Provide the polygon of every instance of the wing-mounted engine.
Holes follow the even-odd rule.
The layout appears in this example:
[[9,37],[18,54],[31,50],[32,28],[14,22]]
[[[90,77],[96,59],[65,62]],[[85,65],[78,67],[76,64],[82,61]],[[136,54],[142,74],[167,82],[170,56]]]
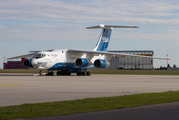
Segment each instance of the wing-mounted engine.
[[92,62],[85,58],[78,58],[76,61],[76,65],[80,67],[87,67],[92,65]]
[[95,59],[94,65],[95,67],[100,68],[106,68],[110,66],[110,62],[108,62],[105,60],[101,59],[97,59],[96,61]]

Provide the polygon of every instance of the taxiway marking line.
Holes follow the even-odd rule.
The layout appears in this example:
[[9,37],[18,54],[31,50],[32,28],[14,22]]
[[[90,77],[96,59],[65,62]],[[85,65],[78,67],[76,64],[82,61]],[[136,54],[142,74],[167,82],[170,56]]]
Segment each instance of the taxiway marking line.
[[12,84],[8,84],[0,83],[0,86],[20,86],[22,85]]

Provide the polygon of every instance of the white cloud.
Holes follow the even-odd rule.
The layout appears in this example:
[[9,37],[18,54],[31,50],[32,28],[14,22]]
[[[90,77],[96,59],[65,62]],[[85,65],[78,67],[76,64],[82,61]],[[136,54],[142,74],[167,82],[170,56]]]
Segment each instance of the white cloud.
[[[179,21],[178,14],[179,6],[178,8],[179,3],[177,1],[174,5],[172,2],[155,1],[151,0],[147,1],[137,0],[134,2],[124,0],[96,1],[86,1],[76,2],[70,1],[64,2],[66,1],[43,0],[32,0],[28,1],[20,0],[8,0],[6,1],[2,1],[0,7],[0,18],[3,19],[29,20],[31,21],[31,20],[35,21],[36,20],[43,21],[74,22],[80,23],[102,21],[123,21],[134,22],[147,23],[160,24],[158,23],[166,24],[171,23],[175,24],[179,24],[178,22],[173,23],[172,21]],[[170,16],[173,18],[165,19],[159,18],[162,17],[167,17],[165,16],[170,17]]]
[[0,25],[0,29],[6,29],[6,26],[4,25]]
[[[53,41],[54,44],[58,41],[65,43],[68,41],[73,41],[75,47],[80,48],[82,45],[77,42],[86,41],[90,41],[92,40],[96,42],[100,33],[100,30],[86,30],[85,28],[86,26],[95,25],[103,23],[105,24],[126,25],[136,25],[140,27],[139,29],[115,29],[112,33],[111,40],[120,40],[121,44],[123,40],[128,40],[134,42],[135,40],[140,41],[145,41],[144,44],[146,45],[141,45],[137,46],[140,50],[140,46],[143,48],[151,48],[146,44],[154,45],[158,47],[160,52],[155,52],[161,54],[161,49],[166,48],[170,55],[173,53],[173,48],[178,48],[179,29],[179,1],[175,0],[137,0],[133,1],[129,0],[85,0],[70,0],[66,1],[54,0],[1,0],[0,7],[0,39],[1,43],[0,45],[4,47],[2,41],[11,41],[9,42],[15,41],[24,44],[20,41],[35,41],[34,44],[37,41],[43,41],[43,47],[45,47],[45,41]],[[16,48],[11,49],[23,49],[22,48]],[[13,51],[8,51],[12,54],[13,54]],[[24,46],[24,50],[28,51]],[[4,51],[1,46],[1,51]],[[63,46],[65,48],[69,46]],[[154,47],[150,49],[156,49]],[[127,45],[131,44],[126,43]],[[118,45],[115,46],[118,48]]]
[[[6,40],[6,41],[19,40],[17,41],[26,40],[36,40],[40,41],[45,40],[79,40],[84,37],[86,41],[91,39],[96,38],[96,31],[92,32],[95,36],[89,35],[85,29],[85,25],[91,25],[103,23],[124,23],[128,23],[136,25],[141,25],[147,27],[149,24],[153,32],[148,32],[151,30],[145,30],[148,28],[140,28],[140,31],[134,33],[130,33],[130,31],[124,31],[120,37],[117,36],[116,39],[120,38],[129,39],[137,39],[168,40],[172,40],[178,45],[177,38],[178,40],[178,28],[172,29],[157,25],[166,25],[171,27],[179,25],[179,6],[178,8],[179,2],[177,1],[157,0],[150,0],[146,1],[142,0],[137,0],[133,1],[129,0],[108,0],[104,1],[100,0],[96,1],[95,0],[89,1],[67,1],[45,0],[30,0],[26,1],[22,0],[7,0],[5,1],[1,1],[0,8],[0,22],[8,20],[6,24],[0,24],[0,30],[2,34],[0,34],[1,41]],[[156,27],[160,27],[160,31],[156,31]]]

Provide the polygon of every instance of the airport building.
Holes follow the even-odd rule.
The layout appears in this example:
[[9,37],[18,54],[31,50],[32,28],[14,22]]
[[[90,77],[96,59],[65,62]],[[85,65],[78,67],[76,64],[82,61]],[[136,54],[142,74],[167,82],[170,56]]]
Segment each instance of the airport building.
[[[153,69],[153,59],[147,58],[131,57],[119,56],[121,57],[112,57],[110,61],[110,66],[107,68],[105,69],[149,69],[147,70]],[[27,69],[23,64],[23,63],[25,59],[22,58],[21,61],[7,61],[7,63],[2,64],[4,65],[4,69]],[[142,51],[108,51],[110,52],[114,52],[128,54],[133,54],[137,55],[150,56],[152,57],[154,54],[154,52],[150,50],[151,51],[146,51],[140,50]],[[35,53],[40,51],[29,51],[29,53]],[[98,68],[94,68],[92,69],[96,69]]]
[[23,63],[25,59],[23,58],[22,57],[21,61],[7,61],[7,63],[3,63],[3,68],[6,69],[27,69],[24,65]]
[[[118,57],[112,57],[110,61],[110,66],[107,68],[105,69],[149,69],[147,70],[153,69],[153,59],[149,58],[132,57],[131,57],[122,56]],[[153,57],[154,53],[151,49],[150,51],[108,51],[110,52],[114,52],[128,54],[132,54],[145,56],[149,56]]]

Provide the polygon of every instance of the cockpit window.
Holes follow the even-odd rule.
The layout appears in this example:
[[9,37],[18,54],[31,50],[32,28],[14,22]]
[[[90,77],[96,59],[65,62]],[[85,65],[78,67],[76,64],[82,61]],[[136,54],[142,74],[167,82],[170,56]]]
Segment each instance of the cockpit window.
[[35,58],[41,58],[46,56],[46,54],[42,53],[37,53],[35,56]]

